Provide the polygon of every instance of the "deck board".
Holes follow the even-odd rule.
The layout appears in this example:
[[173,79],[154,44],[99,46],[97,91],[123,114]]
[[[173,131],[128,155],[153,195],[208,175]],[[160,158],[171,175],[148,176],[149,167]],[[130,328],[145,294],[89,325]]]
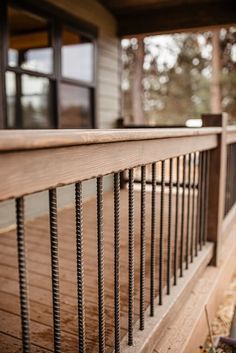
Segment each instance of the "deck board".
[[[26,229],[27,257],[30,303],[31,331],[31,339],[33,346],[33,352],[44,352],[53,350],[52,325],[52,311],[50,259],[50,249],[48,221],[48,216],[41,216],[32,221],[27,222]],[[58,211],[59,260],[60,282],[62,343],[63,352],[76,352],[78,342],[76,284],[75,220],[73,206]],[[0,234],[0,342],[4,348],[1,352],[20,352],[20,327],[16,241],[15,230]],[[84,251],[86,334],[87,352],[98,352],[97,293],[97,262],[96,223],[96,200],[92,199],[84,203]],[[113,273],[114,261],[113,244],[114,240],[113,219],[113,193],[105,193],[104,198],[104,228],[105,266],[105,315],[106,337],[106,352],[112,352],[114,337],[114,279]],[[120,274],[121,286],[120,296],[121,302],[121,333],[122,337],[127,334],[128,290],[128,273],[127,269],[128,259],[128,198],[126,190],[121,190],[121,238],[120,242],[121,254]],[[139,306],[139,258],[140,248],[139,244],[140,224],[140,193],[135,191],[135,320],[138,320]],[[151,211],[151,194],[147,191],[146,208],[146,272],[145,295],[145,308],[149,305],[150,270],[150,233]],[[166,196],[164,231],[165,235],[164,252],[164,262],[165,264],[167,246],[166,242],[167,236],[167,198]],[[159,224],[159,196],[157,192],[157,225]],[[156,283],[156,295],[158,292],[158,262],[155,275]],[[158,253],[158,238],[159,230],[157,226],[156,250]],[[164,266],[164,282],[166,275],[166,266]],[[12,345],[12,350],[6,347]]]

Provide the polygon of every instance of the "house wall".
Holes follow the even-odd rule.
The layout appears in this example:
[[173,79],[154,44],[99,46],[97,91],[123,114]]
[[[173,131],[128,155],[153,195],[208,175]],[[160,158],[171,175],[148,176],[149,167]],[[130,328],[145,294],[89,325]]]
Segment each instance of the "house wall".
[[98,30],[97,51],[97,75],[96,98],[96,112],[97,126],[100,128],[111,128],[115,127],[116,118],[120,117],[120,65],[119,40],[116,34],[117,30],[116,22],[114,18],[101,4],[94,0],[47,0],[47,2],[56,6],[76,16],[80,19],[97,26]]
[[[78,17],[78,19],[84,20],[98,27],[98,32],[96,62],[96,119],[98,128],[113,128],[116,124],[116,120],[120,115],[120,64],[119,41],[116,35],[116,22],[112,15],[100,5],[97,1],[91,0],[46,0],[50,3]],[[48,211],[48,196],[46,192],[42,192],[37,194],[26,197],[26,218],[33,218]],[[14,200],[0,203],[0,228],[7,227],[15,222]],[[74,196],[73,186],[58,188],[58,206],[62,207],[73,202]],[[84,182],[84,197],[87,198],[95,196],[95,181]],[[110,190],[112,186],[112,181],[111,177],[104,178],[104,190]]]

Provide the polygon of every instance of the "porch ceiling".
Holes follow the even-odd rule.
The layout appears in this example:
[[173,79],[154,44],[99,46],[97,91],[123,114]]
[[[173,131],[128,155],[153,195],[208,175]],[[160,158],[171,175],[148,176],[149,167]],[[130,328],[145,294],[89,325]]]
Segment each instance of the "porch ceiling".
[[99,0],[103,5],[111,11],[118,21],[118,35],[125,36],[152,33],[165,33],[175,31],[180,31],[199,28],[203,28],[236,24],[236,0]]

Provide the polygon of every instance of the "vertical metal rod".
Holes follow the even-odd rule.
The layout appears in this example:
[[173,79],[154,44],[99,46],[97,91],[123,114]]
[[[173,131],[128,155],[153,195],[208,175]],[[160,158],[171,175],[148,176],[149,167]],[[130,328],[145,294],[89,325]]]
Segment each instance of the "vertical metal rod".
[[84,353],[86,350],[85,322],[85,314],[84,291],[84,257],[83,234],[83,214],[82,191],[82,182],[80,182],[75,184],[75,206],[76,228],[76,244],[77,266],[77,283],[78,317],[79,342],[79,353]]
[[210,155],[210,151],[208,150],[209,151],[205,151],[205,180],[204,205],[204,214],[205,212],[204,221],[204,227],[203,242],[204,246],[206,244],[207,238],[208,214],[208,208],[209,190],[209,171]]
[[30,327],[29,308],[29,304],[27,282],[27,277],[26,258],[25,239],[24,216],[24,198],[22,197],[16,199],[16,231],[17,241],[18,261],[19,283],[20,304],[21,314],[22,343],[22,348],[24,353],[30,353]]
[[165,181],[165,160],[161,161],[161,186],[160,205],[160,235],[159,254],[159,305],[162,305],[163,301],[163,253],[164,223],[164,201]]
[[146,166],[141,166],[141,215],[140,213],[141,218],[141,222],[140,243],[140,330],[144,330],[144,323],[145,301],[145,219],[146,197]]
[[151,233],[150,262],[150,316],[154,317],[155,309],[154,303],[155,297],[155,245],[156,223],[156,163],[152,163],[152,190],[151,211]]
[[114,319],[115,323],[114,327],[115,335],[115,353],[121,353],[120,346],[120,289],[120,173],[115,173],[114,176]]
[[188,269],[189,265],[189,253],[190,235],[190,228],[191,224],[190,221],[191,203],[191,177],[192,161],[192,157],[191,152],[188,156],[188,190],[187,209],[187,222],[186,229],[187,227],[186,244],[185,260],[186,262],[186,269]]
[[103,177],[97,177],[97,249],[98,271],[98,301],[99,323],[99,353],[105,353],[105,319],[104,296],[104,241],[103,218]]
[[168,230],[167,249],[167,295],[169,295],[171,290],[171,259],[172,261],[171,252],[172,232],[172,199],[173,179],[173,161],[172,157],[169,161],[169,188],[168,207]]
[[201,251],[204,243],[203,240],[204,232],[205,214],[205,210],[204,203],[205,197],[204,193],[205,189],[205,151],[204,151],[202,152],[201,153],[202,158],[201,156],[202,161],[201,166],[202,166],[201,171],[201,188],[200,207],[200,240],[199,245]]
[[201,171],[202,167],[201,165],[202,163],[201,152],[198,152],[198,173],[197,183],[198,187],[197,204],[197,210],[196,227],[195,246],[195,256],[199,255],[198,254],[199,245],[200,239],[200,224],[201,220],[200,216],[201,210]]
[[58,245],[57,222],[57,193],[56,189],[49,189],[49,208],[50,228],[51,250],[51,262],[52,284],[52,288],[53,310],[53,318],[54,340],[54,352],[58,353],[61,352],[61,336],[60,313],[60,303],[59,280],[59,274],[58,251]]
[[194,155],[193,164],[193,183],[192,202],[192,214],[191,233],[191,243],[190,247],[191,251],[191,263],[193,262],[194,256],[194,242],[196,230],[195,228],[196,224],[196,216],[195,212],[196,198],[196,187],[197,189],[196,180],[196,168],[197,158],[197,154],[195,151]]
[[180,252],[180,277],[184,276],[183,275],[183,261],[184,245],[185,227],[185,197],[186,179],[186,155],[184,155],[182,161],[182,185],[182,200],[181,219],[181,233]]
[[129,274],[128,307],[128,345],[131,346],[133,345],[133,334],[134,312],[134,173],[133,169],[129,169],[129,180],[128,201],[128,205],[129,209],[128,214],[128,235],[129,239],[128,248],[128,268]]
[[177,285],[177,279],[178,257],[178,236],[179,230],[178,232],[179,222],[179,191],[180,177],[179,179],[180,173],[180,157],[177,157],[176,160],[176,201],[175,220],[175,235],[174,254],[174,285]]

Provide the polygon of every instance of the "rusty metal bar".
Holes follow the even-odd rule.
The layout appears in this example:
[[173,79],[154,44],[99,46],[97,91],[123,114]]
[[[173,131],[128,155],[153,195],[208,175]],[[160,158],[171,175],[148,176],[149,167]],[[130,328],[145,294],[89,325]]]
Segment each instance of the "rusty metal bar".
[[156,163],[152,163],[152,189],[151,210],[151,236],[150,257],[150,316],[154,317],[155,311],[154,301],[155,299],[155,247],[156,225]]
[[26,258],[25,237],[24,214],[24,198],[22,197],[16,199],[16,230],[17,242],[18,262],[19,284],[20,305],[21,317],[22,342],[22,348],[24,353],[29,353],[31,349],[30,348],[30,326],[29,309],[29,305],[27,277]]
[[121,353],[120,346],[120,339],[121,341],[120,332],[120,173],[115,173],[114,176],[114,324],[115,346],[115,353]]
[[141,209],[140,218],[141,222],[140,241],[140,330],[144,330],[144,326],[145,322],[144,318],[145,308],[145,252],[146,248],[145,243],[145,221],[146,199],[146,166],[141,166]]
[[[191,224],[190,220],[191,204],[191,188],[189,187],[186,189],[188,190],[187,203],[187,216],[186,214],[187,219],[186,232],[187,232],[186,237],[185,262],[186,260],[186,269],[188,269],[189,265],[189,253],[190,235],[190,228]],[[192,157],[191,152],[188,156],[188,184],[191,185],[191,179],[192,161]]]
[[169,188],[168,207],[168,230],[167,249],[167,295],[169,295],[171,291],[171,259],[172,261],[171,254],[172,232],[172,199],[173,179],[173,161],[172,157],[169,161]]
[[84,290],[84,256],[83,233],[83,214],[82,191],[82,182],[80,182],[75,184],[75,208],[76,230],[76,245],[77,267],[77,289],[78,311],[78,325],[79,347],[79,353],[85,353],[86,349],[85,321],[85,313]]
[[195,151],[193,161],[193,184],[192,203],[192,215],[191,232],[191,236],[190,253],[191,263],[193,262],[194,256],[194,244],[196,232],[196,211],[195,213],[196,205],[196,195],[197,187],[196,180],[197,158],[197,154]]
[[184,246],[185,228],[185,194],[186,170],[186,155],[184,155],[182,161],[182,180],[183,184],[182,193],[182,197],[181,202],[182,200],[181,215],[181,232],[180,251],[180,277],[184,276],[183,275],[183,262]]
[[201,167],[202,162],[201,153],[200,151],[198,154],[198,175],[197,182],[198,186],[197,205],[197,211],[196,228],[195,247],[195,256],[198,256],[199,245],[200,241],[200,232],[201,226],[200,228],[201,220],[201,216],[200,218],[201,210],[201,173],[202,165]]
[[98,315],[99,333],[99,353],[105,353],[105,318],[104,295],[104,244],[103,209],[103,177],[98,177],[97,180],[97,250],[98,272]]
[[129,178],[128,201],[128,209],[129,207],[128,216],[128,237],[129,239],[128,244],[128,268],[129,278],[128,301],[128,345],[133,346],[133,335],[134,313],[134,170],[130,168],[129,173]]
[[164,202],[165,182],[165,160],[164,160],[162,161],[161,162],[161,187],[160,206],[160,234],[159,253],[159,305],[163,305],[163,251],[164,231]]
[[180,173],[180,157],[177,157],[176,160],[176,199],[175,222],[175,232],[174,251],[174,285],[177,285],[177,281],[178,275],[177,277],[178,261],[178,247],[179,223],[179,193]]
[[52,284],[52,289],[53,311],[53,320],[54,342],[54,352],[59,353],[61,352],[61,334],[60,311],[60,303],[59,280],[59,273],[58,250],[58,245],[57,222],[57,193],[56,189],[49,189],[49,211],[50,229],[51,251],[51,262]]

